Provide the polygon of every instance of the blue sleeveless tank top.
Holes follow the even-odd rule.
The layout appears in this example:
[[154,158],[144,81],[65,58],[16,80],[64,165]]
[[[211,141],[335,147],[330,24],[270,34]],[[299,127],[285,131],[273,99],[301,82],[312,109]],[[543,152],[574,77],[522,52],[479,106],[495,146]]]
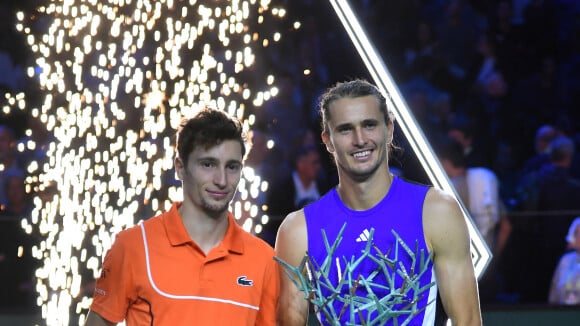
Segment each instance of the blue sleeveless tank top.
[[[358,297],[369,298],[374,294],[378,300],[388,300],[392,288],[399,290],[406,289],[408,283],[404,285],[403,277],[399,275],[402,270],[419,278],[419,287],[416,288],[418,301],[412,302],[415,290],[409,290],[406,296],[405,303],[392,306],[394,313],[399,315],[380,325],[400,325],[408,319],[408,325],[433,325],[435,318],[435,303],[437,291],[432,260],[428,259],[429,253],[424,237],[422,217],[423,204],[428,190],[427,186],[415,184],[395,177],[387,194],[376,206],[364,211],[355,211],[347,207],[341,200],[335,188],[330,191],[317,201],[304,208],[307,228],[309,257],[320,267],[329,254],[324,243],[323,230],[330,247],[334,243],[345,224],[340,242],[332,257],[328,275],[329,281],[335,289],[341,280],[354,280],[350,286],[346,281],[340,289],[338,297],[327,287],[321,286],[322,294],[328,298],[334,297],[334,316],[319,312],[318,317],[323,325],[362,325],[379,316],[379,312],[363,303],[350,304],[338,298],[346,297],[355,292]],[[367,256],[354,268],[352,263],[348,263],[352,270],[351,276],[345,274],[347,262],[354,262],[364,254],[366,248],[374,258],[387,256],[389,259],[398,261],[393,268],[386,264],[381,269],[375,259]],[[359,274],[375,283],[373,284],[355,283]],[[424,273],[419,275],[421,261],[428,261]],[[367,247],[367,241],[372,241],[373,246]],[[398,234],[400,242],[393,233],[393,229]],[[405,244],[412,253],[405,249],[401,242]],[[416,254],[415,264],[411,257]],[[397,324],[393,319],[398,318]]]

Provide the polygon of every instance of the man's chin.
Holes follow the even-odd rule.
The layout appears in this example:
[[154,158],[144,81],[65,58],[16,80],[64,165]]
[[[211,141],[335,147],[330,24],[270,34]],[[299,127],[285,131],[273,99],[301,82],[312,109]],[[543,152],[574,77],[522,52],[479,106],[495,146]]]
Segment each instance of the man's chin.
[[207,204],[203,206],[207,214],[215,218],[220,218],[224,213],[228,211],[229,206],[227,205],[213,204]]
[[353,179],[358,181],[360,182],[365,181],[371,178],[375,173],[378,169],[377,167],[369,167],[371,168],[358,169],[352,170],[350,174]]

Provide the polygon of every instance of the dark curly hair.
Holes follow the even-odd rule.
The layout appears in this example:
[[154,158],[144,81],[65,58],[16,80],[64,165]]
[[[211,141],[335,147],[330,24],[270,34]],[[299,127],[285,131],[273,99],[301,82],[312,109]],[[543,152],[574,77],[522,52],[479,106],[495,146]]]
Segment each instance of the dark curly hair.
[[237,119],[220,110],[208,108],[201,109],[193,118],[183,120],[178,129],[177,134],[177,150],[178,156],[182,159],[184,164],[186,164],[190,153],[194,151],[196,147],[201,146],[205,149],[210,148],[219,144],[225,140],[235,140],[240,143],[242,150],[242,156],[245,158],[249,145],[247,135],[243,130],[241,122]]

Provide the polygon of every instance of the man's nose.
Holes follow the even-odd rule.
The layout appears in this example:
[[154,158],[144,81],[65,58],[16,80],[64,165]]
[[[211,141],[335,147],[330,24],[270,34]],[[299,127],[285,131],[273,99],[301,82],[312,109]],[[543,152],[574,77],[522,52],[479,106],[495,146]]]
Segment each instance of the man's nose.
[[224,169],[217,169],[214,175],[214,184],[215,184],[223,188],[224,187],[227,185],[227,174]]
[[354,137],[353,141],[355,145],[361,146],[366,144],[366,136],[365,134],[360,128],[356,128],[354,131]]

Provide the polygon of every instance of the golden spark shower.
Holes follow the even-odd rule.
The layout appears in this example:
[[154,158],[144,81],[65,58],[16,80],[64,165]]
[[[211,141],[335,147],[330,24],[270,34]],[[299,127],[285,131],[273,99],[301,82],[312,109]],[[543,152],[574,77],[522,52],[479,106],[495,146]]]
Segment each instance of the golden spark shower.
[[[47,325],[70,325],[76,318],[83,321],[92,297],[92,282],[99,272],[102,256],[111,245],[117,232],[167,208],[172,200],[179,200],[178,184],[172,169],[174,156],[173,135],[180,121],[205,105],[223,110],[243,120],[246,130],[251,130],[255,119],[253,112],[277,92],[274,73],[262,67],[263,54],[280,41],[282,33],[276,27],[285,18],[286,10],[268,1],[124,0],[53,0],[39,6],[34,13],[18,13],[17,29],[26,36],[34,61],[28,68],[28,77],[39,85],[33,100],[26,94],[5,94],[3,111],[22,110],[42,123],[54,137],[46,150],[47,162],[33,162],[28,168],[28,188],[35,194],[35,209],[30,219],[22,222],[24,230],[39,239],[32,252],[40,267],[35,271],[37,300]],[[267,183],[247,167],[231,211],[247,231],[259,233],[268,219],[254,198],[267,189]],[[37,145],[32,142],[25,145],[32,148]]]

